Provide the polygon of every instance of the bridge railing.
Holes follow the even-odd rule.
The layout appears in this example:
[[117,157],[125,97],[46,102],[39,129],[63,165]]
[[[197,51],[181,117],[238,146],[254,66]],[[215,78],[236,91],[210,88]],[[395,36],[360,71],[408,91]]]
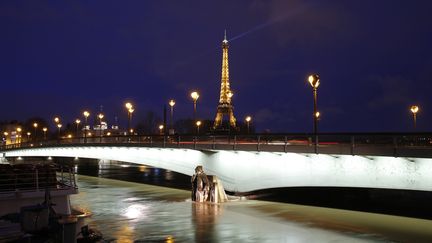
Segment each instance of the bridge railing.
[[241,135],[148,135],[87,137],[71,138],[63,138],[55,140],[48,140],[11,144],[2,146],[1,150],[6,150],[36,147],[63,146],[73,146],[85,144],[89,146],[98,146],[102,145],[119,146],[142,146],[151,147],[184,148],[207,150],[235,150],[280,152],[319,153],[364,155],[378,155],[424,157],[432,157],[432,133],[323,133],[317,135],[318,144],[315,144],[315,135],[306,133],[293,133],[291,134],[263,134]]

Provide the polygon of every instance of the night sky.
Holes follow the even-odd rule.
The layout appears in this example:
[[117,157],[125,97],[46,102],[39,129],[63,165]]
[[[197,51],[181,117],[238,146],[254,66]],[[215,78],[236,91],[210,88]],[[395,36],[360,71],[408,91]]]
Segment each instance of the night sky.
[[94,114],[102,107],[110,123],[117,115],[121,124],[126,124],[127,114],[123,103],[131,100],[136,107],[133,123],[139,122],[146,111],[153,110],[162,117],[163,106],[172,98],[176,99],[175,118],[191,118],[193,109],[189,93],[194,89],[199,90],[198,111],[200,118],[214,119],[220,91],[221,65],[223,32],[227,30],[230,47],[229,52],[230,80],[234,95],[235,116],[242,121],[246,115],[251,115],[258,132],[268,129],[272,132],[308,132],[312,130],[312,115],[313,101],[312,90],[306,79],[309,74],[318,73],[322,79],[318,92],[318,108],[322,115],[319,128],[323,132],[412,131],[412,117],[408,107],[419,104],[418,131],[432,131],[432,117],[432,1],[422,0],[313,1],[291,0],[269,1],[105,1],[1,1],[0,6],[0,24],[2,32],[0,40],[0,75],[2,104],[0,120],[25,119],[36,116],[51,120],[55,114],[71,122],[87,108]]

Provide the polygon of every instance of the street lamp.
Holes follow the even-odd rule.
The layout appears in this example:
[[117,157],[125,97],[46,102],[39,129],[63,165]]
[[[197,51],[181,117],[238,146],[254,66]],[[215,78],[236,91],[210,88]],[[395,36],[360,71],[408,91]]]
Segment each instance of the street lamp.
[[126,108],[128,113],[128,125],[127,130],[130,131],[131,124],[132,114],[134,111],[133,105],[129,102],[128,101],[125,105]]
[[159,130],[161,136],[163,133],[164,126],[163,125],[159,125]]
[[59,123],[60,122],[60,118],[59,117],[55,117],[54,120],[55,123]]
[[19,126],[16,130],[17,132],[17,139],[18,137],[17,141],[18,139],[20,144],[22,142],[22,138],[20,132],[21,134],[22,130]]
[[85,116],[85,120],[84,135],[84,143],[88,142],[87,141],[87,132],[88,122],[88,118],[90,114],[88,111],[84,111],[83,114],[84,118]]
[[58,123],[57,125],[58,129],[58,138],[60,141],[60,136],[62,124]]
[[317,135],[317,119],[318,121],[317,112],[317,89],[320,83],[320,79],[318,75],[317,74],[313,74],[308,77],[308,81],[312,87],[313,89],[314,106],[313,109],[313,131],[315,139],[315,149],[314,147],[315,153],[317,153],[318,138]]
[[37,131],[38,123],[34,122],[33,124],[34,130],[34,140],[38,139],[37,138]]
[[81,122],[81,120],[80,119],[76,119],[75,121],[76,125],[76,137],[79,138],[79,125]]
[[100,132],[100,142],[102,142],[103,131],[102,126],[102,120],[104,116],[102,113],[99,113],[98,118],[99,118],[99,122],[100,128],[99,126]]
[[411,105],[410,111],[411,111],[413,115],[414,129],[416,129],[416,125],[417,115],[416,115],[419,110],[419,107],[417,105],[413,105],[412,107]]
[[7,144],[7,140],[8,132],[4,132],[3,134],[5,138],[5,144]]
[[247,124],[247,132],[249,135],[250,131],[250,123],[252,119],[251,116],[247,116],[245,119],[245,120]]
[[197,135],[199,135],[199,130],[202,123],[201,121],[197,121],[196,123],[197,129]]
[[46,137],[47,127],[45,127],[41,130],[43,130],[44,136],[44,140],[46,140]]
[[196,120],[197,105],[197,101],[199,97],[199,96],[198,92],[194,91],[190,93],[190,95],[193,100],[194,114],[194,120]]
[[31,141],[30,140],[30,138],[31,132],[27,132],[27,142]]
[[169,102],[170,110],[170,126],[172,130],[174,129],[173,126],[173,111],[175,103],[175,102],[172,98]]

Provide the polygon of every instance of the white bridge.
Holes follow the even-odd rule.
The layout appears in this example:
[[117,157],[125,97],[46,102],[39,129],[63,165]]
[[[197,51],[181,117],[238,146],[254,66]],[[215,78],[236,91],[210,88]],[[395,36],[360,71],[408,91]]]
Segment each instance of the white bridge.
[[[292,187],[352,187],[398,189],[432,191],[432,165],[431,152],[425,158],[408,156],[396,157],[392,155],[361,155],[329,153],[325,154],[309,152],[280,152],[255,150],[251,151],[241,150],[241,142],[238,142],[237,149],[224,150],[220,149],[214,149],[214,144],[203,143],[202,147],[195,141],[184,147],[178,146],[180,143],[173,141],[171,148],[165,140],[146,146],[142,144],[124,143],[102,140],[100,144],[91,143],[87,144],[80,143],[60,144],[54,144],[38,147],[26,146],[2,149],[3,157],[7,158],[20,157],[57,157],[88,158],[121,161],[152,166],[169,170],[188,175],[192,175],[197,165],[202,165],[206,173],[216,175],[221,179],[226,190],[234,192],[245,192],[269,188]],[[286,151],[286,138],[284,147]]]

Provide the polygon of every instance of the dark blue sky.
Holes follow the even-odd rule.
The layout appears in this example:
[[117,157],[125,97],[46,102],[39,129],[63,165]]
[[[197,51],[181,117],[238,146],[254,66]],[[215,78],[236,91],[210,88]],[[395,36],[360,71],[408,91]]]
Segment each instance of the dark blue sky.
[[412,131],[412,121],[408,108],[413,104],[419,104],[418,130],[431,131],[432,117],[432,101],[430,94],[432,87],[432,1],[369,0],[365,1],[306,1],[298,0],[262,1],[163,1],[1,1],[0,6],[0,25],[3,33],[0,39],[0,76],[3,105],[0,114],[0,120],[23,119],[33,116],[41,116],[50,120],[55,114],[71,121],[86,109],[97,112],[102,104],[109,121],[118,116],[123,125],[126,119],[124,101],[131,100],[136,106],[136,123],[147,110],[154,110],[162,116],[163,105],[171,98],[176,99],[175,115],[178,119],[192,117],[192,104],[188,93],[193,89],[199,90],[198,112],[201,118],[214,119],[219,93],[221,69],[221,42],[226,28],[230,41],[230,78],[234,96],[235,114],[240,121],[249,113],[259,131],[269,129],[273,132],[303,132],[312,130],[312,91],[306,79],[311,72],[318,73],[322,79],[318,92],[318,107],[322,114],[320,131]]

